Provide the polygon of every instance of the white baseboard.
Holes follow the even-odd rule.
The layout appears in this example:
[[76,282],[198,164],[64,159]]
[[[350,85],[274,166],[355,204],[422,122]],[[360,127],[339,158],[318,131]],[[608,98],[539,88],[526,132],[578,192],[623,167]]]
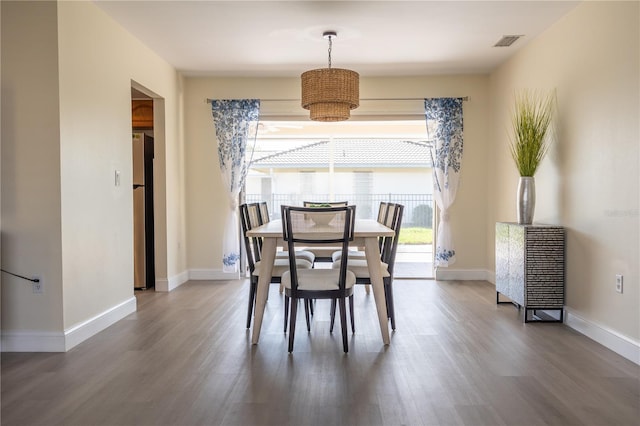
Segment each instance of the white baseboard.
[[190,269],[189,272],[189,279],[194,280],[236,280],[240,278],[239,272],[229,273],[221,271],[223,270],[207,269]]
[[131,297],[125,301],[80,324],[74,326],[62,332],[20,331],[12,332],[10,331],[2,333],[2,350],[5,352],[65,352],[87,339],[98,333],[128,315],[136,311],[136,297]]
[[588,337],[636,364],[640,365],[640,343],[618,333],[604,326],[581,317],[569,308],[565,308],[566,315],[565,320],[565,324],[571,328]]
[[186,271],[184,271],[167,279],[157,279],[155,285],[155,290],[161,292],[167,292],[171,291],[176,288],[188,281],[189,277],[189,273]]
[[65,352],[65,342],[64,333],[60,332],[26,331],[2,331],[2,348],[3,352]]
[[135,296],[134,296],[102,313],[80,324],[65,330],[65,350],[69,350],[83,341],[105,329],[116,322],[136,311],[137,307],[137,302]]
[[169,292],[183,284],[189,280],[235,280],[240,279],[239,272],[231,273],[226,273],[221,270],[211,269],[190,269],[167,279],[156,279],[155,290],[161,292]]
[[451,280],[487,280],[488,271],[484,270],[477,269],[455,269],[439,267],[435,269],[435,279],[444,281]]

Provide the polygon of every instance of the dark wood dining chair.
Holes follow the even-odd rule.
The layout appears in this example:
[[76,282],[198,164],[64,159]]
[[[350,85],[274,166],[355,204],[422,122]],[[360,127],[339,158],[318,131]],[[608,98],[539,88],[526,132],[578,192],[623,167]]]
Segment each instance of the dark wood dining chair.
[[[381,244],[381,250],[380,267],[382,271],[387,312],[388,318],[390,319],[392,330],[396,329],[394,300],[393,295],[393,275],[399,237],[403,214],[404,206],[400,204],[392,203],[388,203],[384,224],[395,232],[393,236],[383,237]],[[356,284],[361,284],[370,285],[371,281],[368,264],[366,258],[348,257],[348,267],[356,276]],[[333,329],[336,305],[332,302],[330,315],[331,319],[330,325],[330,329]],[[354,316],[352,311],[351,316],[351,321],[352,331],[355,331]],[[337,268],[341,263],[341,259],[333,263],[333,268]],[[349,305],[352,310],[353,304],[352,296]]]
[[[270,216],[267,203],[263,201],[258,203],[258,219],[261,225],[270,221]],[[315,253],[308,250],[304,250],[296,250],[296,258],[301,259],[305,259],[311,262],[313,269],[315,262]],[[311,317],[314,313],[314,306],[313,301],[305,300],[305,312],[307,327],[310,332],[310,327]],[[288,259],[288,252],[285,250],[278,250],[276,253],[276,259]],[[288,305],[289,300],[288,297],[285,301],[285,313],[288,313],[289,312]],[[286,333],[287,327],[287,316],[285,315],[284,330]],[[284,287],[280,284],[279,292],[283,294]]]
[[[297,311],[297,299],[325,299],[336,300],[340,308],[340,312],[343,346],[344,353],[348,353],[348,345],[346,321],[346,299],[351,296],[356,279],[355,274],[347,269],[347,253],[350,241],[353,241],[355,214],[355,206],[311,208],[287,206],[282,206],[283,232],[283,239],[287,244],[289,255],[289,270],[282,275],[282,280],[285,290],[285,297],[291,298],[291,305],[288,352],[293,352]],[[297,266],[295,256],[296,246],[311,246],[319,244],[336,244],[342,248],[344,255],[344,262],[337,268],[325,269],[321,268],[309,269],[302,269]],[[310,212],[316,217],[320,215],[332,216],[331,225],[319,224],[309,217]]]
[[[258,203],[258,221],[260,225],[270,222],[270,216],[267,203],[263,201]],[[313,252],[306,250],[296,250],[296,257],[300,259],[305,259],[309,261],[313,265],[315,261],[315,255]],[[276,258],[283,259],[288,259],[288,251],[278,250],[276,253]]]
[[[245,249],[250,277],[250,284],[246,328],[250,327],[252,317],[255,304],[255,298],[257,290],[258,281],[260,274],[262,240],[257,237],[248,237],[247,232],[255,227],[260,225],[259,214],[259,203],[240,204],[240,218],[242,230],[244,237]],[[271,275],[270,282],[280,284],[282,275],[285,271],[289,269],[289,259],[288,258],[275,259]],[[297,265],[300,269],[311,269],[312,263],[305,259],[296,259]],[[285,332],[287,325],[285,320]],[[284,310],[287,311],[287,306]]]
[[[308,250],[314,253],[316,261],[321,262],[331,262],[333,261],[331,257],[333,252],[340,251],[339,247],[309,247]],[[340,207],[348,205],[348,201],[303,201],[303,207],[314,208]]]
[[[386,224],[387,215],[389,203],[387,202],[380,202],[379,207],[377,218],[377,221],[382,224]],[[356,250],[349,250],[349,258],[360,259],[365,259],[366,257],[364,250],[364,248],[359,248]],[[341,251],[337,250],[332,253],[332,262],[339,260],[341,256]],[[379,239],[379,250],[382,251],[382,245],[385,238],[381,237]]]

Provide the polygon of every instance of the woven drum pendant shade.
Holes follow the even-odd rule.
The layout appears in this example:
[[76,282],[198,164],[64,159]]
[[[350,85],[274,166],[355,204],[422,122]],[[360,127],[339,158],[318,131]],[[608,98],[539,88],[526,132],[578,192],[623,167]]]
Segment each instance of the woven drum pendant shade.
[[301,76],[301,86],[302,91],[301,100],[302,107],[310,111],[310,119],[315,121],[332,122],[350,119],[350,110],[357,108],[359,104],[359,73],[350,70],[335,68],[323,68],[304,72]]

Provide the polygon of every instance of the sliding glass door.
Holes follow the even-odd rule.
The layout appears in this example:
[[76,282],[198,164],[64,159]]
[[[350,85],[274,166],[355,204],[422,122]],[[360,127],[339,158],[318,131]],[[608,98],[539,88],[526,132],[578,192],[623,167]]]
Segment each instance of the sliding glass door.
[[302,201],[346,201],[357,206],[357,217],[376,219],[380,202],[395,202],[405,205],[403,223],[396,261],[395,276],[399,278],[433,278],[433,190],[431,166],[424,121],[363,122],[353,121],[337,123],[291,122],[262,122],[255,147],[248,153],[251,163],[245,186],[246,202],[267,201],[271,219],[279,218],[281,204],[302,205]]

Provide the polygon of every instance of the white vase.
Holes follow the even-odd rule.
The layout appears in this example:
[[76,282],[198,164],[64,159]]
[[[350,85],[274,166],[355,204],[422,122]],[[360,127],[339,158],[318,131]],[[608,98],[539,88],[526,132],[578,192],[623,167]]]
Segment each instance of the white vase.
[[517,193],[517,219],[519,224],[532,224],[535,207],[535,182],[534,177],[520,177]]

